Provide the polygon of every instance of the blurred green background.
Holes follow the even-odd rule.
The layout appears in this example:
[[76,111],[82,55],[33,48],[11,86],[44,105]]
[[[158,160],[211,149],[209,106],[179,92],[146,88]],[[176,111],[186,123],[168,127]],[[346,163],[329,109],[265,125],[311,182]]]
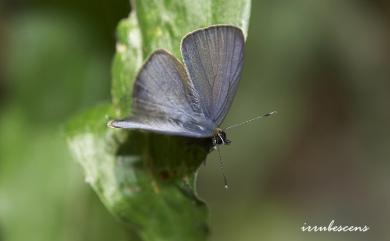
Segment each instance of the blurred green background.
[[[227,192],[224,187],[215,152],[209,155],[207,166],[201,167],[198,187],[200,195],[210,207],[211,240],[245,240],[390,240],[388,224],[390,217],[389,161],[390,153],[390,31],[390,4],[384,0],[312,0],[274,1],[261,0],[253,2],[251,19],[246,51],[246,62],[238,93],[225,125],[238,122],[268,111],[278,110],[278,115],[229,132],[232,145],[221,149],[230,188]],[[127,230],[109,214],[83,179],[81,169],[70,156],[62,130],[63,124],[73,115],[101,101],[110,99],[110,67],[115,48],[115,28],[118,21],[128,15],[130,8],[127,1],[99,1],[1,0],[0,7],[0,241],[99,240],[127,240]],[[365,233],[302,233],[299,228],[304,224],[327,226],[333,218],[337,224],[360,226],[368,225],[371,229]]]

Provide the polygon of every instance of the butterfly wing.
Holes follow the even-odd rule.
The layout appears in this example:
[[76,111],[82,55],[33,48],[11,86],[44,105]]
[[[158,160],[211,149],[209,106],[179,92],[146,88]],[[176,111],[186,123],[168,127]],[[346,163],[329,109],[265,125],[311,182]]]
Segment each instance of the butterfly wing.
[[141,69],[136,79],[133,91],[133,99],[132,108],[133,116],[123,120],[113,120],[108,125],[115,128],[140,129],[161,133],[175,135],[197,137],[206,137],[211,136],[215,127],[212,122],[208,121],[201,110],[197,95],[192,84],[189,80],[183,65],[173,56],[164,50],[157,50],[150,56]]
[[236,92],[243,64],[243,56],[245,39],[242,30],[233,26],[217,25],[211,27],[195,31],[185,36],[182,42],[181,49],[186,69],[197,93],[199,93],[199,99],[200,105],[206,117],[217,125],[220,125],[227,113],[231,105]]
[[113,128],[136,129],[141,130],[145,130],[157,133],[172,135],[192,137],[201,138],[211,137],[213,133],[212,130],[205,129],[201,126],[197,127],[199,125],[194,123],[195,127],[190,125],[184,126],[173,119],[161,118],[146,116],[138,117],[140,116],[133,116],[126,119],[120,120],[113,120],[108,123],[108,126]]

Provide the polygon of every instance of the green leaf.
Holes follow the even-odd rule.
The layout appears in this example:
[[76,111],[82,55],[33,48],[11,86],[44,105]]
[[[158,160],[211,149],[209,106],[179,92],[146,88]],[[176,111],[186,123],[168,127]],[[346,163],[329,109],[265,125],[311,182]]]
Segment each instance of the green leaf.
[[181,60],[181,57],[179,49],[181,40],[184,35],[199,28],[217,24],[231,24],[242,28],[245,34],[247,33],[250,11],[251,0],[199,0],[195,1],[187,0],[151,0],[143,1],[136,1],[137,10],[136,11],[141,28],[143,39],[144,58],[151,54],[156,48],[163,48],[169,50]]
[[189,32],[202,27],[217,24],[232,24],[240,27],[246,32],[248,25],[250,6],[250,0],[235,1],[231,0],[200,1],[180,0],[143,0],[133,2],[137,9],[130,14],[129,18],[123,20],[119,23],[117,31],[117,46],[112,68],[112,95],[113,105],[103,104],[71,120],[67,127],[69,145],[75,157],[84,169],[87,181],[97,193],[107,208],[122,221],[127,224],[144,240],[152,241],[157,240],[205,240],[208,233],[207,218],[207,209],[204,203],[197,198],[195,185],[197,168],[205,160],[211,140],[168,136],[134,131],[115,130],[107,128],[106,124],[110,118],[127,117],[131,112],[131,94],[135,77],[144,60],[157,48],[167,49],[181,59],[179,48],[182,37]]
[[[148,165],[160,165],[160,169],[165,167],[169,171],[169,165],[180,166],[188,172],[187,168],[192,165],[175,162],[184,157],[197,156],[197,153],[203,153],[201,158],[205,157],[206,152],[199,149],[195,145],[192,149],[190,142],[182,143],[182,138],[170,140],[165,139],[173,143],[170,148],[188,146],[175,153],[168,149],[162,150],[167,155],[161,164],[147,161],[152,161],[154,155],[161,155],[160,151],[146,145],[145,136],[135,132],[129,133],[106,128],[107,116],[114,113],[111,106],[107,104],[100,106],[73,119],[67,127],[70,147],[76,158],[84,168],[86,181],[92,186],[108,209],[115,215],[134,229],[139,229],[140,236],[147,240],[203,240],[207,232],[205,221],[207,217],[207,212],[204,204],[197,199],[193,191],[191,180],[185,177],[177,179],[169,179],[166,172],[161,172],[161,176],[154,174],[152,170],[159,170],[159,168]],[[190,164],[194,160],[186,159]],[[143,155],[146,151],[150,154]],[[193,165],[192,172],[196,169]],[[174,155],[178,159],[173,159]],[[173,164],[169,160],[174,160]]]
[[120,22],[117,28],[117,36],[116,55],[115,53],[112,69],[112,97],[113,103],[118,112],[118,115],[125,116],[130,113],[131,103],[131,97],[133,81],[139,69],[143,62],[142,39],[141,33],[136,16],[133,12],[128,19],[125,19]]

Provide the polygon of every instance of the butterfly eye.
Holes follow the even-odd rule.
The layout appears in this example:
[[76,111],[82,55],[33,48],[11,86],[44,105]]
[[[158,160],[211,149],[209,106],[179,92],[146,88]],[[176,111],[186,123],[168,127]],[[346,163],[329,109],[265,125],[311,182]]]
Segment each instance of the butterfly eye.
[[216,138],[218,146],[219,145],[224,144],[224,141],[222,136],[218,135]]

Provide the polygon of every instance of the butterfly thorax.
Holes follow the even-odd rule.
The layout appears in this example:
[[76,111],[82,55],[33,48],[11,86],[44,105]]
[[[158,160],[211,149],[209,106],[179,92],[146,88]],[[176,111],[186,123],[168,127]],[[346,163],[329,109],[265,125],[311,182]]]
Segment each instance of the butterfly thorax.
[[226,133],[221,129],[220,128],[216,128],[214,131],[214,133],[212,139],[213,146],[220,145],[227,145],[231,143],[231,141],[227,139]]

